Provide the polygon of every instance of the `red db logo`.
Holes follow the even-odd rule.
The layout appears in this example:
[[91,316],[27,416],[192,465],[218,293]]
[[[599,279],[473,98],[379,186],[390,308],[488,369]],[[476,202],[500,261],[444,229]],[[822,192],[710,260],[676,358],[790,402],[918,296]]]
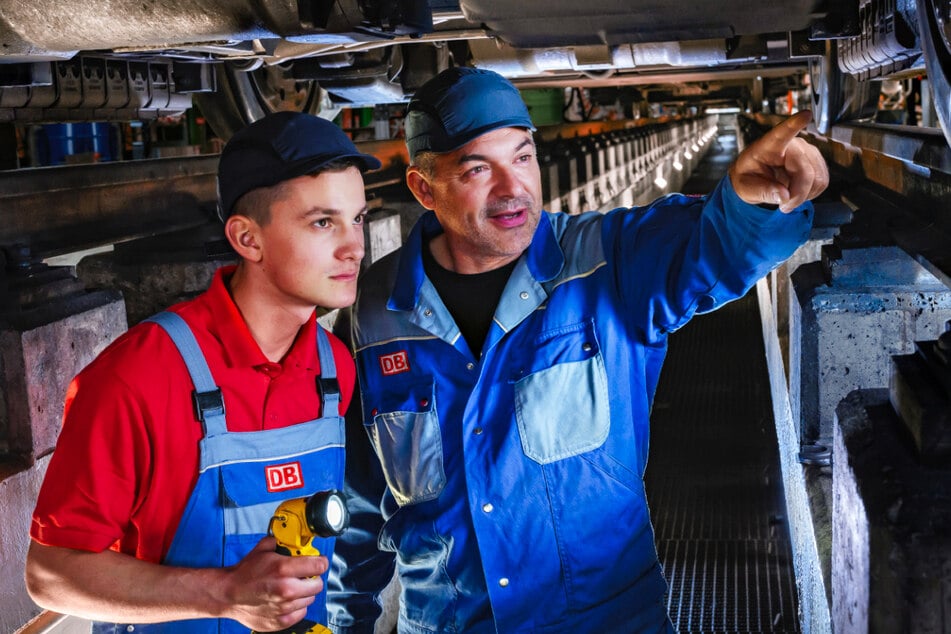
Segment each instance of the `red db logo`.
[[267,483],[267,491],[274,492],[304,487],[304,483],[300,463],[294,462],[279,465],[275,465],[266,467],[265,472]]
[[380,356],[379,359],[383,375],[387,376],[410,371],[407,352],[405,350],[394,353]]

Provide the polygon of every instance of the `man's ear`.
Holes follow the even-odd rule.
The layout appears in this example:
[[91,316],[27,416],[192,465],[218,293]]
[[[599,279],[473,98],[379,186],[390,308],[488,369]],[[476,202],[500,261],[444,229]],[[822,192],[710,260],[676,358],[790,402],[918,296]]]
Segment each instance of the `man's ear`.
[[434,199],[430,183],[426,176],[420,171],[418,167],[411,166],[407,169],[406,178],[407,186],[421,205],[425,208],[430,210],[434,209]]
[[260,261],[262,254],[258,238],[258,224],[252,219],[244,215],[234,214],[227,219],[224,229],[225,235],[228,241],[241,258],[254,262]]

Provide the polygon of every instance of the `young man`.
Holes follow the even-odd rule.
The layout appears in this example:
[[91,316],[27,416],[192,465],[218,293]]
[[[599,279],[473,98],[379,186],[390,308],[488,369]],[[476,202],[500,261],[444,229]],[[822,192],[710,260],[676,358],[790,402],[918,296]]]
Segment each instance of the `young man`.
[[[280,501],[342,486],[344,433],[342,416],[353,390],[353,365],[346,347],[316,324],[316,309],[341,308],[353,303],[361,258],[366,207],[362,170],[379,168],[377,159],[360,153],[339,127],[311,115],[279,112],[233,135],[219,162],[219,203],[228,240],[241,259],[237,265],[219,269],[208,291],[128,330],[75,378],[67,394],[64,425],[34,511],[26,572],[29,593],[41,607],[94,620],[94,631],[233,632],[282,629],[302,620],[325,623],[323,580],[328,558],[283,556],[275,551],[276,539],[267,536],[270,519]],[[318,541],[319,551],[330,556],[334,540]]]
[[370,632],[380,611],[378,593],[396,568],[401,586],[399,633],[460,632],[569,632],[628,633],[672,631],[663,601],[665,584],[656,554],[642,479],[648,455],[649,413],[669,334],[692,317],[744,295],[754,282],[790,255],[809,235],[813,199],[827,186],[828,172],[819,152],[795,136],[809,121],[808,113],[791,117],[745,150],[716,189],[704,198],[669,195],[646,207],[576,215],[542,213],[540,176],[529,115],[515,87],[494,73],[461,67],[448,70],[421,87],[407,108],[406,135],[412,163],[406,179],[417,200],[428,209],[400,251],[372,266],[363,279],[351,321],[366,434],[357,429],[348,433],[348,479],[352,517],[351,528],[338,542],[329,584],[328,618],[336,632]]

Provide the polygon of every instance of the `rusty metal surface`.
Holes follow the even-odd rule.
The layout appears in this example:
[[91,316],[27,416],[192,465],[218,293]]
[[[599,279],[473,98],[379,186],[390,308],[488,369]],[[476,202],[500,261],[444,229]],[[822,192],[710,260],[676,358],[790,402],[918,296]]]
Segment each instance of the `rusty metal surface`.
[[838,171],[838,176],[846,183],[860,183],[864,181],[880,186],[907,200],[909,208],[919,208],[939,224],[951,226],[951,151],[939,129],[890,125],[853,124],[835,126],[827,137],[815,133],[807,134],[806,138],[819,148],[828,163]]
[[265,2],[257,0],[152,0],[145,2],[138,0],[59,0],[52,2],[29,0],[4,0],[0,17],[0,36],[7,47],[3,54],[35,57],[39,52],[46,51],[53,57],[69,57],[78,50],[89,50],[123,48],[167,48],[192,42],[211,42],[289,34],[300,32],[300,24],[296,3],[288,0]]
[[811,132],[804,137],[818,147],[830,166],[834,189],[840,190],[843,200],[855,211],[857,220],[877,228],[886,239],[899,246],[946,285],[951,287],[951,151],[939,129],[864,124],[836,125],[827,137]]
[[812,0],[798,0],[779,3],[751,3],[746,0],[725,0],[717,3],[716,10],[692,10],[684,3],[659,0],[619,3],[615,0],[598,0],[582,3],[571,0],[550,0],[546,2],[512,4],[504,0],[461,0],[459,5],[470,21],[485,23],[505,41],[521,47],[551,46],[560,42],[581,43],[586,45],[689,40],[730,37],[753,33],[794,31],[807,28],[812,17],[822,10],[821,4]]
[[194,157],[34,169],[0,173],[0,247],[25,246],[33,253],[52,255],[200,225],[212,218],[215,210],[217,156]]
[[[218,154],[85,165],[75,165],[0,172],[0,247],[7,259],[37,259],[135,239],[191,230],[214,221],[216,205],[216,177]],[[383,169],[364,176],[371,209],[379,207],[379,196],[393,195],[394,188],[401,187],[408,158],[403,140],[358,142],[361,151],[377,156],[383,164]],[[591,134],[604,131],[604,127],[569,125],[545,128],[545,134]]]
[[[46,257],[146,237],[195,228],[216,221],[216,179],[218,154],[123,162],[53,167],[0,172],[0,247],[8,258],[21,250],[28,257]],[[385,169],[366,176],[367,189],[372,190],[401,184],[405,158],[405,145],[400,142],[377,142],[360,145],[364,150],[380,157]]]
[[[47,256],[200,226],[214,219],[217,155],[202,156],[0,172],[0,247],[7,251],[22,247],[34,254]],[[847,191],[864,206],[881,205],[894,241],[951,286],[951,165],[951,153],[940,132],[894,126],[836,126],[828,137],[808,133],[805,138],[818,147],[833,169],[834,186]],[[366,178],[368,189],[399,186],[406,160],[402,141],[367,143],[363,149],[381,157],[387,168]]]

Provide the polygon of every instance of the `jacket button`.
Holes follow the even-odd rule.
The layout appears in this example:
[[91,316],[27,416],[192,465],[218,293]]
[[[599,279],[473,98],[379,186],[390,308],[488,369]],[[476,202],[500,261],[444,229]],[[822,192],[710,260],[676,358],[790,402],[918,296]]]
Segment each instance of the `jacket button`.
[[427,407],[429,404],[429,400],[425,398],[423,400],[422,398],[419,402],[420,407]]
[[498,582],[499,586],[503,587],[507,587],[509,584],[509,579],[504,577],[500,578]]
[[482,510],[486,513],[490,513],[494,510],[494,506],[490,503],[486,503],[482,506]]
[[371,410],[371,416],[376,416],[378,413],[378,409],[375,408]]
[[480,426],[474,428],[473,433],[477,435],[481,435],[483,432],[483,428]]
[[475,366],[474,363],[470,362],[468,364],[467,362],[466,369],[470,371],[472,371],[473,370]]
[[529,298],[529,293],[525,291],[522,291],[519,296],[521,299],[526,300]]
[[427,318],[428,317],[432,316],[432,310],[430,309],[426,309],[424,310],[424,314]]
[[585,342],[582,346],[583,351],[588,352],[592,351],[592,346],[589,342]]

